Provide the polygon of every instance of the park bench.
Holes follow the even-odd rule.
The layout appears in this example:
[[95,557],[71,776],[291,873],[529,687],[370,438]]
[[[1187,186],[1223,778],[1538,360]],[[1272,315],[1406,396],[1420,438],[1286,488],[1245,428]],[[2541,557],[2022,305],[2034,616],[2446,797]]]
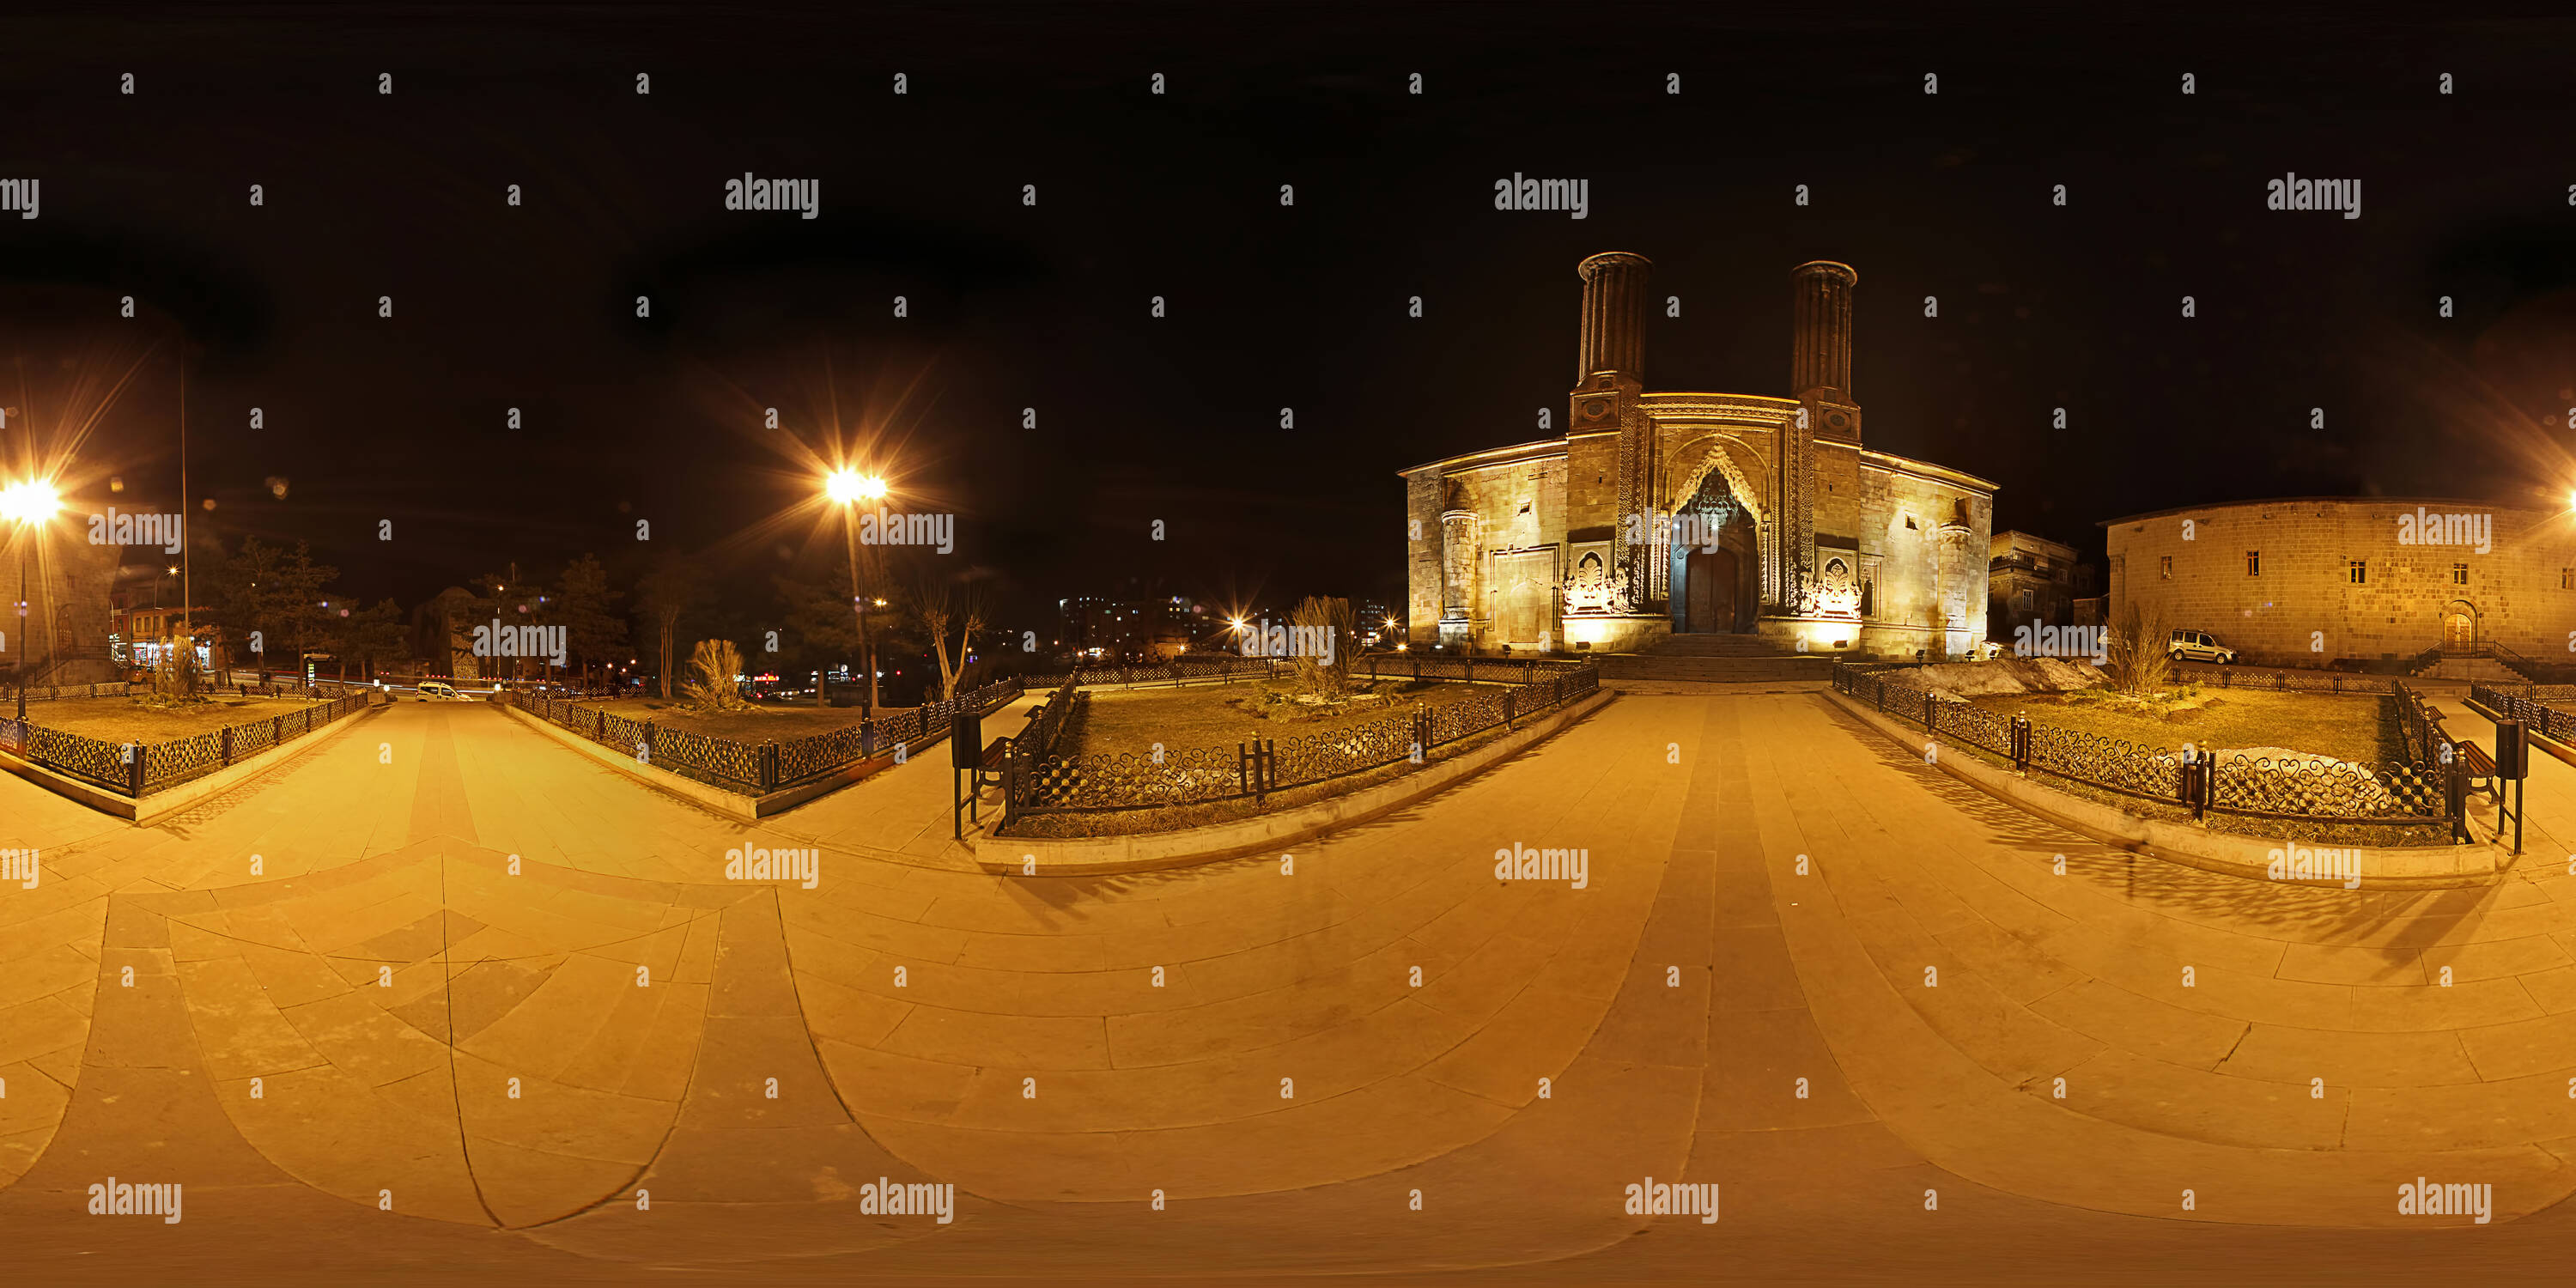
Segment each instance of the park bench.
[[2495,777],[2495,765],[2491,755],[2477,744],[2464,740],[2457,744],[2466,775],[2470,782],[2470,789],[2500,799],[2500,786]]

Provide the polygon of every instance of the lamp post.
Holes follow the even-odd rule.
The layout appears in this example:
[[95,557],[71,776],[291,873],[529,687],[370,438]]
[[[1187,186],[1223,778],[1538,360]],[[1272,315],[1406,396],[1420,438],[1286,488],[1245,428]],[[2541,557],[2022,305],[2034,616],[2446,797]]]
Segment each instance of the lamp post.
[[[868,623],[868,610],[872,602],[859,585],[856,527],[858,517],[855,507],[860,501],[881,499],[888,493],[887,484],[881,477],[861,474],[846,466],[829,472],[824,481],[827,499],[843,508],[852,594],[862,649],[862,663],[867,673],[864,715],[872,720],[877,696],[877,672]],[[874,606],[884,607],[884,599],[874,599]]]
[[59,496],[48,483],[31,479],[0,488],[0,515],[18,526],[21,543],[21,574],[17,607],[19,637],[16,652],[17,691],[16,718],[22,728],[27,717],[26,708],[27,666],[25,655],[28,648],[27,621],[29,613],[28,584],[28,558],[36,531],[59,509]]

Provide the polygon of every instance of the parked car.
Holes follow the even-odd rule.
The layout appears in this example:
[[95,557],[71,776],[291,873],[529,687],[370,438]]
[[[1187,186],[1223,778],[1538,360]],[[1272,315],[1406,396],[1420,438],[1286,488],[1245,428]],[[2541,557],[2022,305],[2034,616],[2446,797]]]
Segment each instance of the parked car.
[[422,681],[417,688],[422,700],[445,699],[455,699],[458,695],[452,686],[444,682],[434,681]]
[[2208,632],[2188,629],[2176,629],[2171,632],[2168,653],[2170,658],[2179,661],[2195,661],[2229,665],[2236,664],[2238,657],[2237,651],[2221,644]]

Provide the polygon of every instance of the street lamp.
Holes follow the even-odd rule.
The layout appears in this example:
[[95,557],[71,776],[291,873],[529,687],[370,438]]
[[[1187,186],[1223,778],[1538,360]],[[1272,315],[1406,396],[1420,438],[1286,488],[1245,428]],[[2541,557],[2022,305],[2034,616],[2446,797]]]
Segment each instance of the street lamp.
[[0,517],[18,526],[21,538],[21,578],[18,602],[17,691],[16,718],[22,729],[26,720],[26,692],[27,670],[25,655],[28,648],[27,621],[29,606],[27,591],[27,561],[36,530],[59,510],[59,495],[49,483],[31,479],[0,488]]
[[[871,598],[860,593],[856,554],[858,517],[855,507],[860,502],[882,499],[888,492],[888,485],[881,476],[863,475],[847,466],[830,471],[824,478],[824,492],[829,501],[843,507],[853,601],[862,643],[862,661],[867,673],[864,715],[872,720],[877,694],[877,674],[867,616]],[[875,606],[884,607],[886,600],[879,598],[873,600]]]

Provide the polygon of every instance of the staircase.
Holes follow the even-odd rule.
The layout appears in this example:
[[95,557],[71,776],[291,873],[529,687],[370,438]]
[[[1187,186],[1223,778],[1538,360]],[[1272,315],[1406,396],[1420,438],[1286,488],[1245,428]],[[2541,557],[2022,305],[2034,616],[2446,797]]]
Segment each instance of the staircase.
[[2495,683],[2552,682],[2539,674],[2544,668],[2533,664],[2519,654],[2501,645],[2487,645],[2464,651],[2446,651],[2438,646],[2417,657],[2409,667],[2409,674],[2415,678],[2460,681],[2479,681]]
[[2499,683],[2523,683],[2527,677],[2492,655],[2480,654],[2446,655],[2430,668],[2416,672],[2420,678],[2441,680],[2480,681]]
[[1751,634],[1682,634],[1665,637],[1641,653],[1605,655],[1600,659],[1605,679],[1709,682],[1828,681],[1832,677],[1832,654],[1802,654],[1784,649],[1777,641]]

